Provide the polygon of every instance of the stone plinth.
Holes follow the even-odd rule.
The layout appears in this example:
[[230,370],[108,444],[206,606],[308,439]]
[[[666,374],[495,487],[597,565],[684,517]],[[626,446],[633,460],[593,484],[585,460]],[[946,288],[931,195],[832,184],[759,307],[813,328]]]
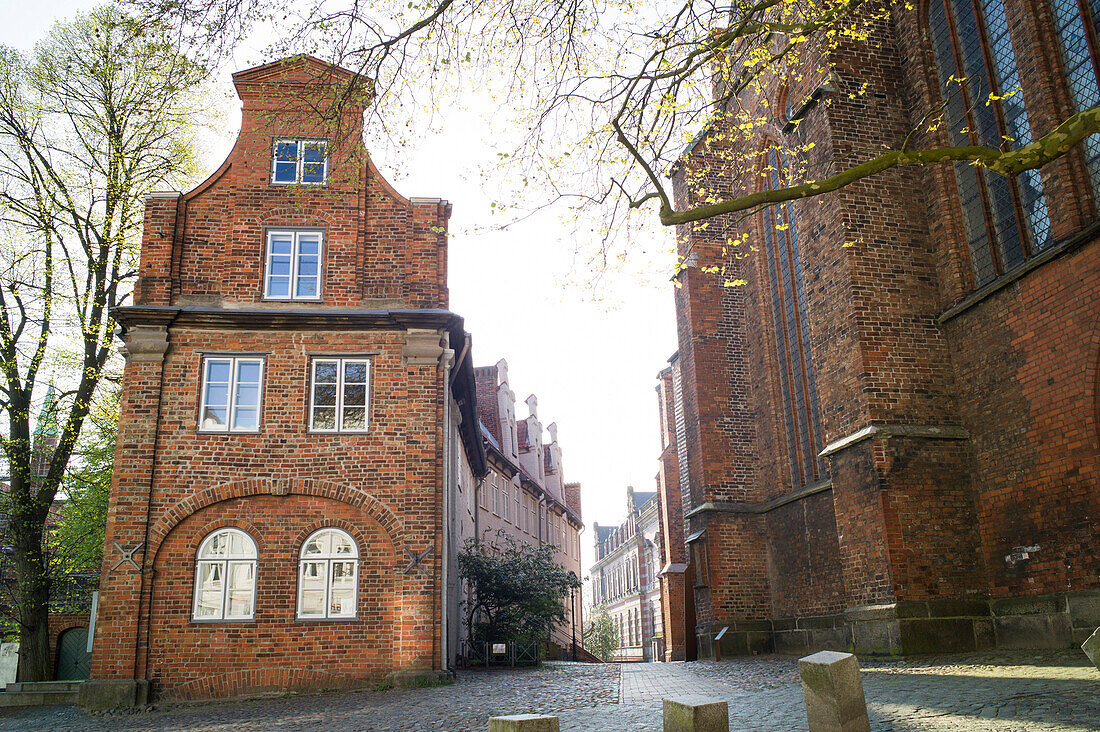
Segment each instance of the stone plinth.
[[559,732],[559,717],[553,716],[526,714],[490,718],[489,724],[489,732]]
[[1100,670],[1100,627],[1092,633],[1092,635],[1081,645],[1082,649],[1089,658],[1092,663]]
[[823,651],[798,660],[810,732],[869,732],[870,728],[857,658],[853,654],[828,651]]
[[680,697],[663,700],[663,732],[729,732],[729,722],[728,703],[705,697]]

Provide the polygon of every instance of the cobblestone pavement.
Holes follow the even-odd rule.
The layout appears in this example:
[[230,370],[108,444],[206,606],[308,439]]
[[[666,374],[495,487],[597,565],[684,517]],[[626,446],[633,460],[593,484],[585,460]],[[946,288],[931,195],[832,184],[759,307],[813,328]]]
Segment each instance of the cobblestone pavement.
[[[730,730],[807,730],[796,658],[762,656],[722,662],[604,665],[556,663],[535,670],[463,671],[453,686],[418,690],[353,692],[172,705],[141,712],[87,716],[72,707],[0,709],[0,730],[57,730],[246,732],[326,729],[380,732],[485,732],[490,715],[530,712],[558,714],[563,732],[608,732],[661,729],[661,699],[684,694],[714,696],[730,703]],[[862,660],[863,680],[873,730],[909,731],[1078,732],[1100,729],[1100,673],[1079,653],[1004,652],[899,660]]]

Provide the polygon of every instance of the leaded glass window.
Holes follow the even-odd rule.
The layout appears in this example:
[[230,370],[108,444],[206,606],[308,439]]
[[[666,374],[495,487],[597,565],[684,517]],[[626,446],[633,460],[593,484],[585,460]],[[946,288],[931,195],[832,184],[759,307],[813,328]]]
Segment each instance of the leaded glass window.
[[[778,366],[778,377],[792,486],[799,487],[814,483],[826,476],[824,466],[817,456],[822,448],[819,409],[814,370],[810,347],[806,298],[797,227],[792,201],[765,208],[763,214],[763,229],[765,274],[771,307]],[[765,182],[773,190],[786,186],[785,157],[773,146],[766,153]]]
[[[1069,90],[1076,111],[1081,111],[1100,105],[1100,0],[1052,0],[1052,9],[1057,30]],[[1100,202],[1100,135],[1091,135],[1083,141],[1085,160],[1095,201]]]
[[[946,117],[952,146],[978,145],[1007,150],[1033,142],[1003,0],[930,0],[929,22],[941,87],[947,100]],[[1041,176],[1037,170],[1027,171],[1011,179],[965,162],[957,162],[955,168],[976,286],[985,285],[1050,245],[1051,229]]]

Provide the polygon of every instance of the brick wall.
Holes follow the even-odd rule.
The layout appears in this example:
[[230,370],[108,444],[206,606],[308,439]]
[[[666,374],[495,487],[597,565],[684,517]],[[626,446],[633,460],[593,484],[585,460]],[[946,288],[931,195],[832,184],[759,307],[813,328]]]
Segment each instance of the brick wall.
[[[721,623],[836,616],[859,606],[1023,597],[1100,589],[1097,559],[1100,445],[1097,390],[1100,354],[1100,249],[1090,227],[1096,215],[1079,149],[1042,170],[1055,242],[1046,254],[977,295],[952,167],[897,169],[793,205],[805,286],[810,352],[815,372],[828,480],[805,491],[792,481],[778,375],[779,366],[761,216],[680,226],[677,239],[686,264],[676,294],[689,484],[683,491],[688,533],[704,530],[710,566],[705,588],[695,590],[700,638]],[[751,165],[729,166],[730,155],[765,149],[770,139],[789,145],[814,143],[806,159],[811,175],[826,175],[833,161],[886,145],[895,147],[941,98],[923,9],[898,7],[862,42],[851,42],[819,61],[831,69],[828,88],[811,72],[791,82],[779,66],[757,97],[747,91],[738,102],[773,119],[756,139],[735,148],[723,118],[708,127],[674,173],[679,208],[702,199],[756,191],[760,183]],[[1046,132],[1072,112],[1046,4],[1005,0],[1034,137]],[[775,116],[787,94],[796,108],[816,90],[818,97],[794,129]],[[944,132],[924,129],[909,142],[913,148],[945,144]],[[717,277],[700,269],[719,266]]]
[[[321,688],[367,684],[392,671],[441,669],[442,528],[445,345],[456,319],[446,311],[446,229],[449,205],[436,199],[403,199],[378,174],[361,146],[361,109],[352,105],[334,127],[301,105],[303,91],[318,108],[353,79],[349,73],[302,56],[237,74],[234,79],[244,107],[241,133],[227,161],[210,179],[186,195],[149,198],[135,307],[117,311],[128,351],[93,659],[93,680],[153,680],[156,693],[166,698],[190,698],[270,689]],[[195,552],[208,533],[231,525],[247,532],[259,547],[254,620],[206,623],[192,619]],[[309,533],[325,526],[341,527],[354,537],[360,552],[355,619],[296,620],[298,552]],[[199,432],[202,358],[210,354],[261,354],[264,360],[260,428],[257,434]],[[307,431],[311,356],[332,354],[370,357],[369,433],[320,434]],[[275,302],[263,300],[265,228],[275,226],[322,228],[324,239],[320,302]],[[271,186],[272,142],[280,136],[329,138],[329,174],[325,186]],[[123,562],[115,543],[132,553],[133,562]],[[408,570],[410,552],[424,557]]]

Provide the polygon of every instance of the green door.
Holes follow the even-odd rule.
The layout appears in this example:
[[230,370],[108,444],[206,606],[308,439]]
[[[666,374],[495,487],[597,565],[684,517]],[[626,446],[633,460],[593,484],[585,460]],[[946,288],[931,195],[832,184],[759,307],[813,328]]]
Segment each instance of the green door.
[[58,645],[57,680],[84,680],[89,678],[90,673],[91,655],[87,650],[88,629],[83,627],[76,627],[65,631],[61,634]]

